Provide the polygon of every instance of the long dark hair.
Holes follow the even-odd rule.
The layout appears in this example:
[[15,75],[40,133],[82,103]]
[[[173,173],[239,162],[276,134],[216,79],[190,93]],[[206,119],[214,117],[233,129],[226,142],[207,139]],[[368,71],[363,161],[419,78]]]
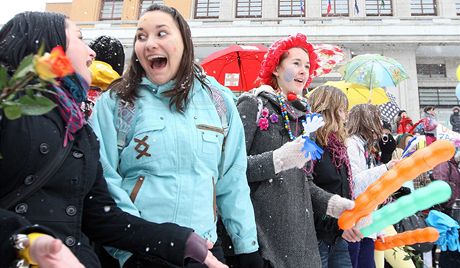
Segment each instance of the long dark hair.
[[36,54],[42,44],[44,46],[45,52],[49,52],[53,48],[58,45],[62,46],[66,51],[66,17],[62,14],[47,12],[24,12],[16,15],[3,26],[0,31],[0,63],[6,67],[10,73],[14,72],[23,58],[30,54]]
[[[176,23],[181,34],[183,41],[184,48],[179,70],[176,75],[174,88],[163,93],[165,96],[170,97],[170,108],[174,106],[177,111],[184,111],[187,105],[189,93],[193,85],[194,79],[198,79],[203,85],[206,85],[201,67],[194,62],[194,49],[191,37],[191,32],[189,26],[183,17],[175,8],[157,4],[153,4],[146,9],[145,13],[155,11],[160,11],[170,15]],[[140,64],[134,49],[133,51],[128,69],[121,78],[113,82],[110,88],[114,90],[119,97],[124,100],[132,103],[138,96],[138,86],[143,76],[145,76],[145,71]],[[134,46],[135,48],[136,38],[134,38]]]

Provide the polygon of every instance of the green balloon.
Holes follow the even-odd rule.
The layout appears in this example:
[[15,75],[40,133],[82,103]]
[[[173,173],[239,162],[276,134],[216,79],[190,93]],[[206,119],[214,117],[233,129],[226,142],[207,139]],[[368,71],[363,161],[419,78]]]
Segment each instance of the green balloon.
[[415,213],[418,211],[426,209],[432,206],[446,201],[450,198],[452,191],[448,183],[441,181],[435,181],[422,188],[416,190],[409,195],[404,196],[395,201],[372,213],[372,223],[360,230],[365,237],[378,232],[390,225],[397,223],[402,219]]

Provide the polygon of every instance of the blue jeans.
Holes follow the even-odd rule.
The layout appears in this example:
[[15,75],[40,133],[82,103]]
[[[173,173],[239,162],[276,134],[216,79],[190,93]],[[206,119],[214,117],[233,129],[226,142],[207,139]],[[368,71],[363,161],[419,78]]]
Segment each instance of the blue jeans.
[[347,242],[340,237],[338,237],[333,244],[331,244],[322,240],[319,240],[318,245],[319,250],[322,264],[322,268],[351,268],[352,266],[348,250],[348,246]]
[[348,242],[349,254],[354,268],[375,268],[374,253],[374,240],[370,238],[365,237],[359,242]]

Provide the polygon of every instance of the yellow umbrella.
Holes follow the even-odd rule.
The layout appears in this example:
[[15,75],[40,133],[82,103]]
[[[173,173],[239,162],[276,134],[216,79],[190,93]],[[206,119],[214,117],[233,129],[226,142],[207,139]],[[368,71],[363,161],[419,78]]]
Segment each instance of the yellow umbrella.
[[[367,87],[357,84],[347,82],[343,81],[329,81],[324,84],[333,86],[342,90],[346,95],[348,99],[349,105],[348,109],[350,109],[354,106],[358,104],[367,103],[371,103],[376,105],[380,105],[386,103],[390,101],[383,88],[373,88],[371,92]],[[307,94],[307,98],[311,94],[314,90]]]

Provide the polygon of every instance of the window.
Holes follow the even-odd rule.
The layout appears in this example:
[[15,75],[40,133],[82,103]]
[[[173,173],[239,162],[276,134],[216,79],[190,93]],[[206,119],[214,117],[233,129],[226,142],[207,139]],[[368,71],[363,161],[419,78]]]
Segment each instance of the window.
[[123,5],[123,0],[103,0],[102,2],[102,6],[100,18],[102,20],[121,20]]
[[445,78],[446,76],[446,65],[444,64],[417,64],[416,67],[417,71],[417,75],[421,77],[438,78]]
[[322,16],[349,16],[349,5],[348,0],[321,0],[322,2],[321,1]]
[[421,107],[427,106],[446,107],[458,106],[460,103],[456,96],[455,92],[455,88],[441,87],[435,88],[423,87],[419,87],[419,103]]
[[262,15],[262,0],[237,0],[236,3],[236,17],[239,18],[260,18]]
[[142,0],[141,2],[139,16],[143,14],[147,8],[153,4],[165,5],[163,0]]
[[435,0],[411,0],[411,14],[414,16],[419,16],[436,15],[437,11],[436,10],[436,5]]
[[220,7],[220,0],[196,0],[195,3],[195,18],[217,18],[219,17]]
[[460,0],[456,0],[456,7],[457,15],[460,15]]
[[305,0],[279,0],[278,3],[278,16],[281,17],[301,17],[305,16]]
[[366,0],[365,5],[366,3],[366,15],[369,16],[392,16],[392,1],[390,0]]

